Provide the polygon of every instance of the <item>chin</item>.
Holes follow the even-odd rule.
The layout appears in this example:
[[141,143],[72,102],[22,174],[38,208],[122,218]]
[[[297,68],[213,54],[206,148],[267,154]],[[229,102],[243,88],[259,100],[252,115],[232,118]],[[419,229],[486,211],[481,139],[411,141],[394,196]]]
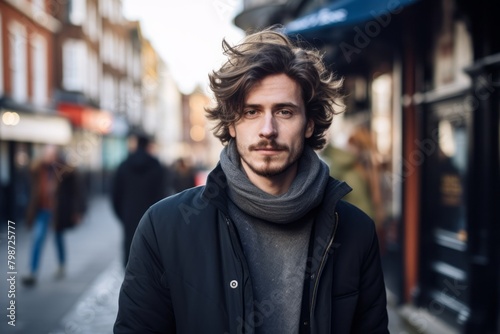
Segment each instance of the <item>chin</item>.
[[288,170],[290,166],[280,165],[278,166],[266,166],[262,168],[257,168],[253,169],[254,172],[259,175],[265,177],[273,177],[278,176],[284,173]]

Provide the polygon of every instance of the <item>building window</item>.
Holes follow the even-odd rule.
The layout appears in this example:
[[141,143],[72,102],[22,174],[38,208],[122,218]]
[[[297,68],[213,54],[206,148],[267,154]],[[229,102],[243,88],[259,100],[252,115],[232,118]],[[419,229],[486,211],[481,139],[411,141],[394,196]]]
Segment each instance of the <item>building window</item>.
[[462,70],[473,63],[473,51],[471,34],[468,30],[465,22],[454,18],[455,12],[454,5],[452,0],[441,0],[442,12],[440,19],[440,26],[435,29],[435,38],[433,52],[434,73],[433,74],[433,84],[435,89],[451,84],[470,85],[470,77]]
[[69,3],[69,19],[72,24],[77,25],[81,25],[84,23],[86,16],[86,0],[71,0]]
[[374,133],[375,145],[377,151],[381,156],[383,160],[391,158],[391,148],[392,138],[391,136],[392,130],[391,126],[392,122],[391,115],[392,117],[392,79],[391,74],[386,73],[377,77],[373,80],[372,87],[372,129]]
[[101,58],[104,63],[110,63],[112,62],[113,52],[113,45],[112,33],[108,30],[104,30],[103,35],[103,39],[100,45]]
[[102,17],[112,20],[111,19],[113,9],[112,6],[112,1],[110,0],[106,0],[108,1],[100,1],[101,7],[101,13]]
[[45,0],[32,0],[32,8],[34,13],[36,13],[36,14],[45,12]]
[[87,87],[87,91],[90,97],[96,100],[98,99],[98,92],[99,94],[98,85],[99,81],[98,68],[98,59],[95,51],[89,49],[88,60],[88,74]]
[[70,91],[82,91],[85,86],[87,75],[87,48],[84,41],[69,39],[63,43],[63,88]]
[[87,29],[86,29],[90,38],[94,41],[96,41],[98,36],[98,32],[97,26],[98,28],[97,19],[97,14],[96,9],[94,4],[89,4],[88,7],[88,12]]
[[10,60],[10,66],[12,85],[12,98],[16,101],[21,103],[26,102],[27,98],[27,45],[26,47],[27,35],[26,28],[22,25],[16,22],[12,22],[9,28]]
[[47,100],[48,90],[48,86],[47,82],[48,78],[47,71],[47,44],[45,39],[42,35],[38,35],[31,38],[32,60],[32,84],[33,100],[33,104],[42,106],[46,104]]
[[111,111],[115,110],[115,106],[116,90],[115,83],[112,76],[108,74],[105,74],[103,78],[102,84],[101,97],[101,103],[104,109]]

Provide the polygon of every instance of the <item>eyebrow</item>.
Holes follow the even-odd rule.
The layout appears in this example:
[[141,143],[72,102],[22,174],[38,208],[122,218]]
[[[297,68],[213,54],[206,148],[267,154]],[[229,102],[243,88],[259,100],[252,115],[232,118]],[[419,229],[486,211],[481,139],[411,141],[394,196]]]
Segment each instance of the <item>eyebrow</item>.
[[[296,104],[292,102],[284,102],[282,103],[277,103],[272,105],[273,110],[274,109],[279,108],[288,108],[299,109],[299,106]],[[258,108],[262,106],[259,104],[246,104],[245,103],[244,108]]]

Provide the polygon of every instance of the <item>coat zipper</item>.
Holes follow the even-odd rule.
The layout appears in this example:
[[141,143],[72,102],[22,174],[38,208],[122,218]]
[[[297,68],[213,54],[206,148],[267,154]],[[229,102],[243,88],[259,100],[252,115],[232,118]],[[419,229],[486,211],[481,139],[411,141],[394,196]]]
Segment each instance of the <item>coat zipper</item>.
[[326,248],[319,267],[316,278],[313,290],[313,293],[311,301],[310,312],[310,319],[312,323],[314,307],[317,293],[320,277],[324,268],[329,251],[333,243],[338,225],[339,218],[337,212],[335,212],[335,223],[333,232],[329,242]]

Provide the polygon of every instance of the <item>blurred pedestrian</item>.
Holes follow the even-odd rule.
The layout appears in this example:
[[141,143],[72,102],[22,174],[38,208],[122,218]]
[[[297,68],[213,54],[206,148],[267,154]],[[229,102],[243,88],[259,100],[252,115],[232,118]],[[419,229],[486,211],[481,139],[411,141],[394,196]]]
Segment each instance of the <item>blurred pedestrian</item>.
[[215,134],[225,146],[221,152],[219,164],[211,171],[205,186],[196,187],[170,197],[151,207],[142,219],[132,245],[130,259],[120,293],[119,310],[114,329],[116,333],[387,333],[386,294],[375,227],[372,220],[359,209],[340,199],[351,190],[348,184],[330,178],[328,167],[314,151],[323,148],[326,141],[324,136],[338,110],[341,84],[325,66],[318,51],[299,47],[285,35],[276,31],[264,30],[247,36],[241,44],[232,47],[224,40],[224,54],[229,58],[221,68],[210,75],[210,84],[216,100],[215,105],[207,110],[208,118],[215,122]]
[[383,199],[381,188],[381,179],[380,164],[377,157],[377,151],[372,136],[371,132],[366,126],[358,126],[351,130],[345,146],[341,147],[333,145],[329,145],[323,152],[323,154],[329,163],[331,176],[340,180],[345,181],[353,188],[352,192],[345,196],[346,200],[359,207],[373,219],[377,225],[383,222],[385,214]]
[[348,201],[362,210],[374,220],[374,208],[370,188],[370,184],[363,166],[356,154],[348,149],[334,145],[329,145],[322,153],[329,165],[330,171],[330,175],[334,178],[338,180],[347,182],[353,189],[351,192],[344,196],[344,200]]
[[172,186],[175,193],[177,193],[195,186],[195,172],[191,165],[188,162],[186,158],[180,156],[175,162],[172,167],[173,173]]
[[84,211],[84,204],[81,184],[76,168],[67,164],[64,160],[61,149],[53,145],[47,145],[44,149],[42,158],[34,162],[32,169],[32,180],[30,200],[27,212],[26,223],[29,228],[33,227],[33,239],[30,274],[22,278],[22,282],[26,285],[32,285],[36,283],[40,260],[49,225],[53,226],[59,267],[55,275],[57,279],[65,276],[66,253],[64,241],[64,231],[79,223]]
[[375,222],[379,234],[379,238],[383,236],[382,230],[386,215],[384,199],[382,193],[382,181],[381,168],[375,143],[373,139],[372,132],[365,126],[360,126],[354,129],[348,140],[348,148],[355,155],[359,165],[359,169],[363,174],[364,178],[368,184],[368,188],[372,204],[372,210],[369,214]]
[[123,263],[125,267],[128,261],[130,245],[139,221],[144,213],[150,206],[164,197],[166,191],[164,179],[166,174],[164,169],[157,158],[151,154],[152,144],[149,136],[142,133],[137,133],[130,136],[132,152],[129,155],[117,168],[112,184],[111,196],[113,209],[123,226]]

